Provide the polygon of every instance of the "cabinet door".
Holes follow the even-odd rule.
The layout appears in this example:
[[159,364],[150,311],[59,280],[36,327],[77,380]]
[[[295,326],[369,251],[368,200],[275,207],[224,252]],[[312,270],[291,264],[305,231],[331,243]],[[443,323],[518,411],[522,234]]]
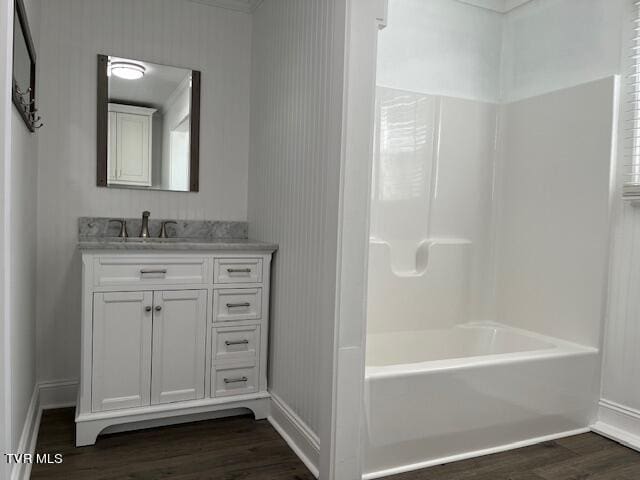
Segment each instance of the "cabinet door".
[[93,366],[92,389],[92,411],[101,411],[144,406],[150,403],[152,319],[152,292],[111,292],[94,294],[93,315]]
[[153,346],[151,404],[157,404],[204,398],[206,331],[206,290],[187,290],[183,291],[154,291]]
[[116,174],[117,182],[134,185],[151,186],[151,116],[122,113],[117,113],[117,161],[117,170]]

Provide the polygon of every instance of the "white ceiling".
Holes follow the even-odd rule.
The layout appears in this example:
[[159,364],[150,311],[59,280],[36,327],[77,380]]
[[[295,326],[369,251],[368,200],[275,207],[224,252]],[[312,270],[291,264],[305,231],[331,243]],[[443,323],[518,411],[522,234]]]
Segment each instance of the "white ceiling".
[[190,73],[192,70],[146,62],[135,59],[128,59],[116,57],[110,57],[111,61],[128,61],[142,65],[147,69],[143,78],[135,80],[125,80],[112,75],[109,79],[109,101],[113,102],[139,105],[161,109],[166,102]]
[[212,6],[226,8],[227,9],[249,13],[253,12],[260,4],[264,0],[188,0],[192,2],[203,4]]

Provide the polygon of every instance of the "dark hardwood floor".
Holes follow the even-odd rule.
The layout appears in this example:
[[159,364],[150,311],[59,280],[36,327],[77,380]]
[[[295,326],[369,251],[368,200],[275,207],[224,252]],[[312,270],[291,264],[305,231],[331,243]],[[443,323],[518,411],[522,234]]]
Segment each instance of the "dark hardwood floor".
[[[64,480],[87,479],[103,480],[110,479],[151,480],[162,479],[191,480],[201,479],[220,480],[310,480],[314,478],[267,421],[255,421],[249,416],[223,419],[101,436],[95,446],[74,448],[73,408],[45,411],[42,419],[37,446],[37,453],[63,453],[64,463],[57,465],[33,465],[32,479]],[[640,454],[595,434],[584,434],[511,451],[389,477],[389,480],[640,480]]]
[[390,480],[640,480],[640,453],[592,433],[588,433],[506,452],[433,467],[428,469],[392,476]]
[[45,410],[42,419],[36,449],[38,453],[63,453],[63,464],[34,464],[31,478],[51,480],[101,480],[114,479],[147,480],[167,479],[186,480],[206,479],[215,480],[311,480],[315,478],[267,421],[254,421],[251,416],[235,417],[100,436],[94,446],[75,448],[74,443],[74,409]]

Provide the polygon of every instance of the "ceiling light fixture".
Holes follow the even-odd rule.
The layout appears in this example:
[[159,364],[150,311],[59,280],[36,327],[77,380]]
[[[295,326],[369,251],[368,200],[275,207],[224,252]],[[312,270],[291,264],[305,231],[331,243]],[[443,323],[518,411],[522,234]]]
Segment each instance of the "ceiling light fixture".
[[139,79],[143,77],[146,71],[145,67],[139,64],[128,62],[114,62],[110,64],[110,73],[120,78],[130,80],[134,80]]

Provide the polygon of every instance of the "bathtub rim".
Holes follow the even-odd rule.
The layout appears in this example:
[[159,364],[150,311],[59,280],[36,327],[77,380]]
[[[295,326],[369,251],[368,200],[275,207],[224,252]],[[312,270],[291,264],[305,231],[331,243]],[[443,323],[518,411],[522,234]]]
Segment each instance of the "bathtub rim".
[[379,366],[365,365],[365,381],[380,379],[409,377],[416,375],[443,372],[454,370],[470,369],[554,358],[599,354],[600,350],[596,347],[586,346],[561,339],[514,327],[496,322],[471,322],[451,327],[455,329],[478,328],[489,328],[506,330],[550,344],[549,348],[506,353],[483,355],[437,360],[431,360],[420,362]]

